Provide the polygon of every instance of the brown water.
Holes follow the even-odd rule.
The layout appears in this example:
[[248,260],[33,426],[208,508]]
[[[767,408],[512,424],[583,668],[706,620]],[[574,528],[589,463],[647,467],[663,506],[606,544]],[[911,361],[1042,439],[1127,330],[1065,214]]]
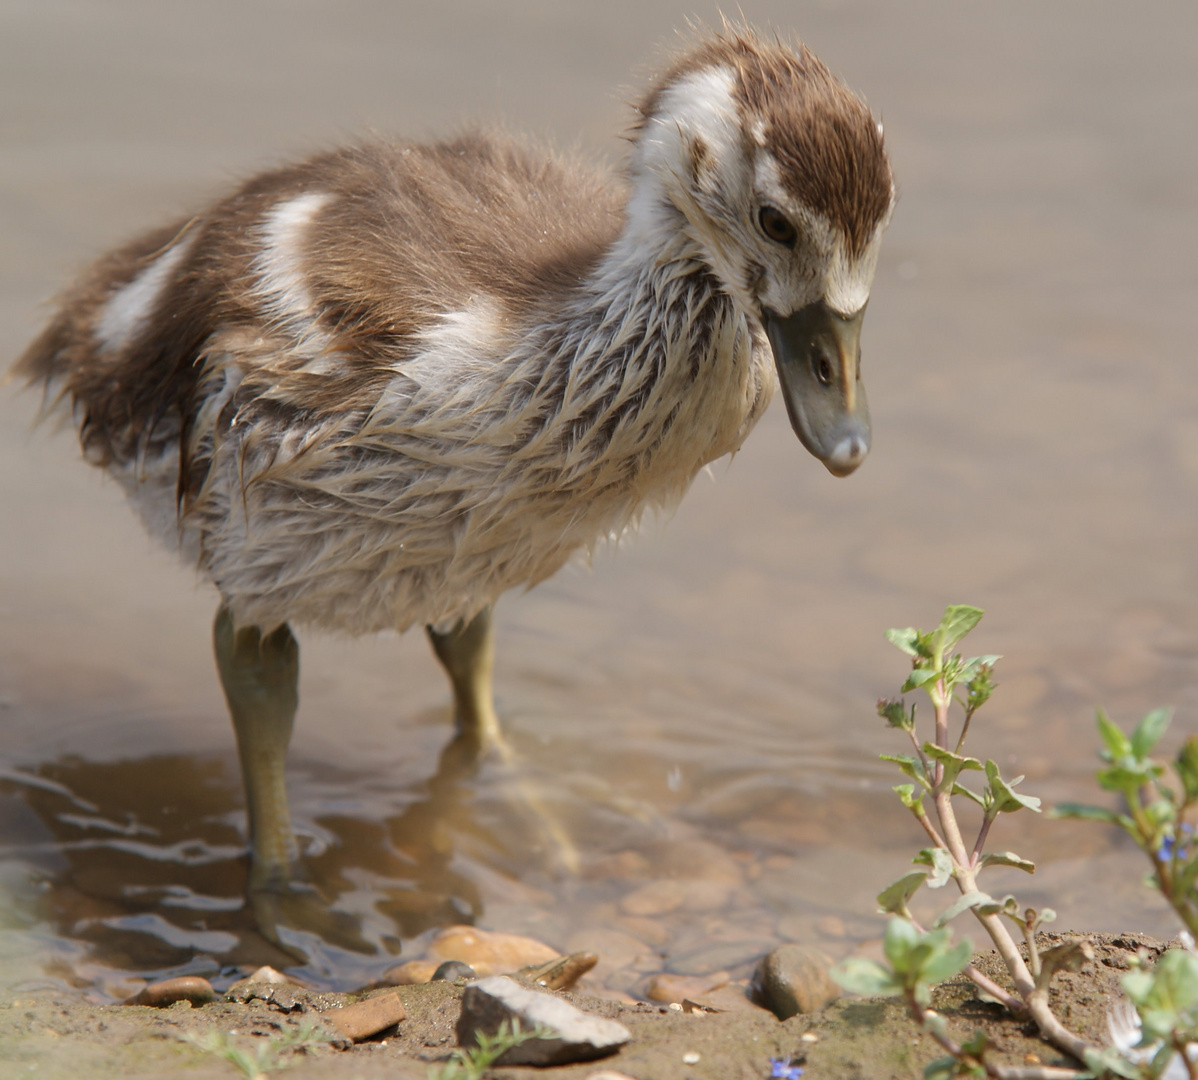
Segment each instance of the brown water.
[[[700,480],[674,519],[498,608],[500,709],[536,783],[585,851],[581,877],[549,874],[502,772],[437,770],[450,731],[445,683],[420,636],[349,641],[303,637],[302,705],[291,761],[292,804],[314,878],[361,922],[378,956],[328,952],[324,981],[352,986],[389,964],[397,938],[411,957],[434,926],[464,919],[572,948],[596,940],[613,960],[601,977],[626,989],[651,967],[734,970],[778,940],[816,941],[841,954],[878,937],[873,897],[920,844],[918,829],[897,808],[877,752],[901,748],[873,716],[873,699],[897,686],[904,664],[880,636],[888,625],[933,624],[946,601],[987,607],[976,648],[1004,654],[1001,689],[973,741],[1049,801],[1089,797],[1095,702],[1126,723],[1160,702],[1179,708],[1172,739],[1198,727],[1198,373],[1193,362],[1198,268],[1197,10],[1190,4],[746,3],[748,18],[796,30],[883,115],[902,194],[865,324],[865,363],[875,421],[875,453],[857,476],[837,482],[802,451],[778,408],[733,463]],[[257,167],[368,128],[437,135],[465,118],[498,119],[611,157],[627,115],[620,103],[692,9],[679,5],[295,3],[172,5],[47,1],[0,6],[0,358],[15,356],[45,314],[39,306],[85,259]],[[231,735],[209,653],[214,592],[144,538],[115,486],[81,464],[69,434],[30,429],[35,399],[0,395],[0,981],[12,986],[52,979],[120,995],[151,973],[189,969],[228,979],[239,965],[283,959],[256,935],[243,905],[243,817]],[[1056,908],[1067,927],[1172,931],[1133,851],[1095,827],[1016,818],[994,841],[1040,863],[1036,878],[990,882]],[[668,876],[717,882],[687,887],[689,908],[629,917],[631,892]]]

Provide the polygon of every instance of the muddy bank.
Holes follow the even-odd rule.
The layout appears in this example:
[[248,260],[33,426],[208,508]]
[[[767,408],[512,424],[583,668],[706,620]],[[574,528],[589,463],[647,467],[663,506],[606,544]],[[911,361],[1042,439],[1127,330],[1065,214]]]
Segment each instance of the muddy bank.
[[[295,1080],[364,1080],[385,1076],[394,1080],[427,1080],[430,1068],[446,1060],[453,1048],[463,986],[442,982],[372,991],[399,994],[408,1015],[398,1026],[353,1045],[322,1019],[320,1012],[353,1001],[353,995],[296,992],[278,1000],[216,1001],[197,1008],[182,1001],[166,1009],[124,1005],[96,1005],[69,991],[40,990],[12,996],[0,1003],[0,1067],[3,1077],[37,1076],[41,1080],[118,1080],[178,1076],[200,1080],[235,1077],[239,1071],[218,1052],[221,1041]],[[514,1067],[493,1070],[493,1076],[521,1080],[584,1080],[611,1069],[636,1080],[753,1080],[770,1076],[772,1058],[802,1064],[805,1080],[904,1080],[921,1076],[924,1066],[941,1054],[933,1041],[919,1033],[894,1000],[838,1000],[822,1011],[781,1022],[763,1010],[688,1014],[664,1005],[607,1001],[580,994],[561,994],[583,1010],[620,1021],[633,1033],[630,1044],[609,1059],[545,1069]],[[1069,1026],[1097,1042],[1105,1039],[1107,1007],[1119,994],[1119,979],[1140,947],[1156,957],[1165,945],[1142,934],[1097,935],[1095,961],[1083,972],[1058,976],[1053,993],[1054,1008]],[[959,1038],[984,1028],[1002,1060],[1009,1063],[1072,1064],[995,1005],[980,1001],[969,981],[957,979],[940,988],[933,1003]],[[978,960],[979,968],[1004,982],[992,953]],[[1057,944],[1066,934],[1044,934],[1044,946]]]

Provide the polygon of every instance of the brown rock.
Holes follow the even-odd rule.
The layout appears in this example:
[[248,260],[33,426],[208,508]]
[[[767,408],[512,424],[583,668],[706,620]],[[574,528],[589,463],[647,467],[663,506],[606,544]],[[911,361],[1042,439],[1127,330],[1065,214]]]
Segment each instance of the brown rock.
[[687,883],[679,880],[665,879],[650,882],[625,895],[620,902],[620,908],[627,915],[643,917],[658,916],[668,914],[681,908],[686,901]]
[[728,982],[729,976],[727,972],[722,971],[706,976],[695,976],[660,973],[651,976],[645,986],[645,997],[652,1001],[664,1003],[681,1002],[686,999],[695,999]]
[[660,946],[665,944],[671,939],[672,933],[661,921],[648,917],[629,916],[625,915],[617,918],[615,924],[617,928],[638,939],[652,946]]
[[382,977],[383,982],[392,985],[410,985],[421,984],[430,982],[439,965],[439,961],[425,960],[410,960],[387,970]]
[[618,879],[624,880],[647,876],[651,869],[651,864],[645,856],[633,850],[627,850],[599,857],[584,867],[583,876],[589,880]]
[[513,972],[525,967],[543,963],[560,958],[560,953],[539,941],[518,935],[491,932],[473,927],[460,925],[445,928],[431,942],[427,950],[428,958],[437,965],[446,960],[458,960],[470,965],[480,977]]
[[514,973],[515,977],[549,990],[573,989],[580,978],[595,968],[599,960],[598,954],[591,951],[578,951],[549,962],[524,968]]
[[341,1008],[327,1010],[319,1014],[343,1035],[356,1042],[366,1039],[398,1024],[407,1015],[404,1006],[398,995],[393,992],[378,995]]
[[695,1004],[716,1012],[766,1012],[765,1008],[752,1000],[746,980],[736,982],[728,982],[696,997],[690,999]]
[[726,906],[736,886],[734,882],[719,880],[694,880],[683,883],[686,885],[682,907],[685,911],[704,912],[718,911]]
[[705,840],[694,839],[679,841],[667,841],[651,846],[647,853],[654,873],[662,877],[686,880],[721,881],[738,884],[742,881],[743,871],[735,859],[722,848]]
[[840,990],[829,975],[831,960],[820,951],[809,946],[794,944],[786,944],[776,948],[764,957],[755,975],[755,992],[760,1001],[780,1019],[785,1020],[797,1014],[817,1011],[840,995]]
[[193,1005],[202,1005],[215,1000],[217,996],[209,981],[199,976],[183,976],[147,985],[133,997],[128,1000],[126,1004],[131,1004],[158,1007],[168,1007],[180,1001],[187,1001]]

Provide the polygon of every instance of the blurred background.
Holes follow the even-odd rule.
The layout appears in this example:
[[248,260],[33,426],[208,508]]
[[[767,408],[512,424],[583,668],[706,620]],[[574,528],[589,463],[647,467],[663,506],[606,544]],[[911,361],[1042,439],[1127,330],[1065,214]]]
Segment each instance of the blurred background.
[[[500,775],[438,769],[451,732],[447,687],[420,634],[345,641],[304,633],[301,708],[290,761],[293,808],[315,880],[361,922],[378,955],[331,952],[322,980],[349,987],[419,950],[436,926],[459,921],[534,935],[561,949],[604,943],[595,985],[634,993],[652,970],[737,972],[777,941],[807,941],[839,954],[876,948],[875,892],[904,870],[922,835],[889,791],[897,779],[876,757],[903,747],[874,715],[875,698],[896,692],[906,663],[882,638],[888,626],[934,626],[946,602],[986,608],[972,651],[1002,653],[997,696],[976,720],[970,746],[1049,801],[1093,797],[1096,703],[1125,725],[1161,703],[1178,709],[1167,748],[1198,727],[1198,377],[1193,360],[1198,288],[1198,9],[1188,3],[742,2],[750,23],[801,36],[883,119],[900,195],[865,322],[863,364],[874,416],[874,453],[856,476],[836,481],[799,446],[777,401],[738,457],[702,475],[676,515],[498,608],[498,705],[535,782],[585,852],[581,877],[552,874]],[[663,2],[204,2],[0,0],[0,366],[15,358],[49,315],[48,300],[85,262],[136,232],[199,206],[250,172],[372,131],[435,140],[471,123],[508,125],[618,169],[632,102],[693,19],[718,21],[716,5]],[[9,384],[0,402],[0,982],[25,986],[51,979],[102,996],[126,994],[144,977],[187,970],[229,980],[242,965],[281,960],[256,934],[242,903],[244,819],[231,732],[210,654],[215,591],[144,536],[116,486],[82,464],[71,433],[33,425],[39,398]],[[990,889],[1056,908],[1064,928],[1174,932],[1158,901],[1140,886],[1141,859],[1102,828],[1022,816],[999,822],[991,841],[1039,862],[1036,877],[993,878]]]

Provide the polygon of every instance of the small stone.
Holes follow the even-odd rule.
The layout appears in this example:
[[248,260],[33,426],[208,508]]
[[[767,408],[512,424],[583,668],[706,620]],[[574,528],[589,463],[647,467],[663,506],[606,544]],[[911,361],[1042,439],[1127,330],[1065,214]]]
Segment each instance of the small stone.
[[683,906],[686,900],[688,883],[676,880],[666,879],[647,883],[624,896],[620,902],[620,908],[627,915],[644,917],[665,915],[677,910]]
[[800,1013],[816,1012],[840,995],[840,991],[829,975],[830,959],[820,951],[809,946],[794,944],[786,944],[776,948],[763,959],[755,975],[755,988],[760,1001],[782,1021]]
[[472,979],[478,977],[473,967],[459,960],[447,960],[440,964],[433,973],[430,981],[447,981],[452,982],[459,978]]
[[841,938],[846,935],[846,928],[843,920],[836,916],[828,915],[816,919],[815,928],[823,935],[827,937]]
[[506,977],[496,976],[482,979],[467,986],[462,996],[462,1012],[456,1028],[460,1044],[465,1047],[475,1045],[477,1033],[495,1034],[503,1022],[518,1022],[523,1030],[530,1031],[540,1026],[552,1029],[553,1037],[531,1039],[506,1051],[494,1064],[499,1065],[557,1065],[597,1058],[615,1052],[631,1038],[629,1030],[617,1022],[583,1012],[564,999],[551,994],[529,989]]
[[261,984],[309,988],[309,984],[281,972],[268,965],[263,965],[255,970],[249,975],[234,982],[226,993],[241,989],[252,984]]
[[646,998],[651,1001],[667,1003],[680,1002],[688,998],[695,998],[710,991],[729,981],[729,975],[725,970],[704,976],[693,976],[662,973],[651,976],[646,984],[644,992]]
[[574,988],[580,978],[595,968],[599,961],[599,956],[593,951],[578,951],[549,962],[524,968],[514,973],[514,977],[549,990],[560,990]]
[[634,1078],[622,1073],[609,1070],[603,1070],[603,1071],[589,1074],[585,1080],[634,1080]]
[[697,1052],[692,1051],[684,1054],[682,1060],[684,1064],[693,1065],[698,1063],[702,1056]]
[[192,1005],[202,1005],[216,1000],[217,995],[208,980],[197,976],[183,976],[147,985],[125,1003],[129,1004],[159,1007],[168,1007],[180,1001],[186,1001]]
[[566,941],[565,946],[571,953],[584,951],[596,953],[598,957],[592,976],[593,981],[604,982],[615,970],[626,969],[655,970],[661,967],[661,958],[650,946],[626,933],[607,927],[593,927],[576,931]]
[[807,1043],[815,1043],[819,1041],[820,1037],[818,1033],[811,1031],[803,1033],[800,1037],[800,1041]]
[[323,1011],[320,1015],[342,1034],[356,1043],[398,1024],[407,1014],[399,995],[393,992],[378,995],[341,1008]]
[[382,981],[387,984],[401,986],[422,984],[430,982],[441,965],[438,961],[426,960],[410,960],[387,970],[382,977]]
[[723,909],[728,903],[736,886],[733,882],[721,880],[697,880],[684,882],[686,887],[682,906],[683,910],[695,912],[711,912]]
[[724,969],[734,968],[740,964],[754,960],[766,953],[773,944],[773,939],[749,938],[738,941],[719,942],[683,953],[670,956],[666,966],[668,971],[681,974],[708,974]]
[[558,959],[561,954],[543,943],[524,936],[491,932],[469,926],[450,926],[438,933],[428,947],[427,956],[438,963],[448,960],[458,960],[470,965],[480,977],[513,972],[525,967]]
[[747,981],[739,981],[726,983],[691,1000],[691,1004],[696,1005],[713,1012],[744,1013],[754,1012],[759,1013],[769,1012],[764,1007],[758,1004],[750,997]]

